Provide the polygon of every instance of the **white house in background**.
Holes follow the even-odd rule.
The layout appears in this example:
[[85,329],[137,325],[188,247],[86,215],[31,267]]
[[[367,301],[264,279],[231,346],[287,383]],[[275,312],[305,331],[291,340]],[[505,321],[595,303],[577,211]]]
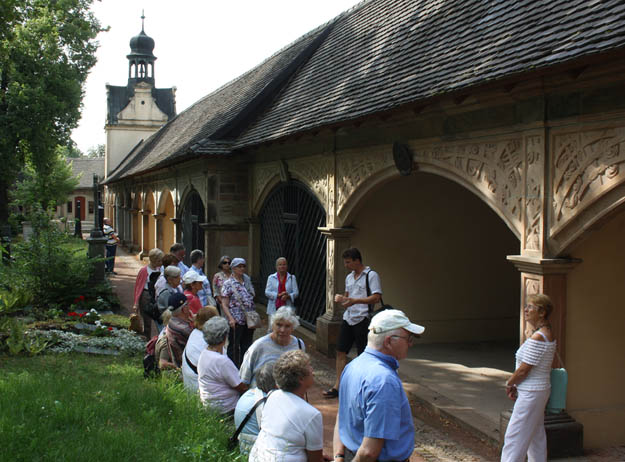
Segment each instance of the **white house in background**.
[[[93,195],[93,175],[97,174],[100,179],[104,177],[104,168],[105,162],[104,158],[73,158],[66,161],[72,165],[73,176],[79,177],[79,183],[74,191],[68,196],[67,200],[63,205],[57,206],[57,211],[56,216],[59,218],[66,217],[70,225],[70,229],[73,229],[74,218],[80,217],[82,222],[82,231],[89,231],[93,225],[95,214],[95,203]],[[80,204],[80,215],[78,215],[78,204]]]

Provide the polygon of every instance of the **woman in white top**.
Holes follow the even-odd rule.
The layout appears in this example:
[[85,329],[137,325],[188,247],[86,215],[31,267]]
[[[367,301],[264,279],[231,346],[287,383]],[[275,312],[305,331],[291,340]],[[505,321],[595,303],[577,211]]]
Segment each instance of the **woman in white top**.
[[213,317],[218,315],[217,309],[212,306],[207,306],[201,308],[195,317],[194,322],[195,329],[191,333],[189,337],[183,353],[182,364],[181,369],[185,388],[191,392],[196,392],[199,390],[197,368],[198,361],[201,353],[207,346],[202,330],[205,323]]
[[285,353],[274,363],[274,378],[279,389],[270,394],[263,409],[260,433],[250,453],[249,462],[321,462],[325,459],[322,453],[323,445],[323,427],[321,413],[305,401],[305,394],[314,382],[309,356],[301,350],[293,350]]
[[228,321],[220,317],[213,317],[206,322],[202,330],[208,347],[202,351],[197,365],[198,373],[198,382],[201,400],[204,405],[212,407],[222,414],[233,414],[237,402],[241,394],[248,390],[248,386],[241,381],[237,368],[227,356],[223,354],[224,347],[228,337],[229,329]]
[[516,352],[516,370],[506,384],[506,392],[509,398],[515,401],[512,415],[506,431],[504,445],[501,458],[501,462],[522,462],[528,455],[528,462],[546,462],[547,458],[546,434],[544,427],[544,412],[551,391],[550,375],[556,344],[548,319],[553,309],[553,305],[549,297],[543,294],[533,294],[528,297],[524,312],[526,322],[534,328],[531,337],[526,340]]

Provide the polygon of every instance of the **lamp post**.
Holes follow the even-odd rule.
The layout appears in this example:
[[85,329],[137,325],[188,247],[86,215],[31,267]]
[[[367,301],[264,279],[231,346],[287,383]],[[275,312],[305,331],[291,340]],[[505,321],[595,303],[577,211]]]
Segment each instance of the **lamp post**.
[[93,265],[93,271],[91,277],[91,282],[95,284],[104,280],[105,270],[105,265],[104,261],[105,255],[105,246],[107,239],[104,235],[102,229],[102,225],[99,210],[99,180],[97,174],[93,174],[93,181],[94,215],[94,225],[90,233],[90,237],[87,238],[88,244],[88,253],[89,257],[98,259]]

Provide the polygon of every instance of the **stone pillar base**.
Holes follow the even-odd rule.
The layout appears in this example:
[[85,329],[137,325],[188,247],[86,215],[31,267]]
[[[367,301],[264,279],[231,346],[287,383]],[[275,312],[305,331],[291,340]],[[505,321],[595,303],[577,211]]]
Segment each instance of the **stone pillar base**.
[[341,324],[343,320],[333,320],[322,316],[317,318],[316,327],[316,349],[323,354],[332,358],[336,357],[336,348]]
[[105,245],[108,238],[102,237],[90,237],[86,239],[88,243],[88,256],[91,258],[101,259],[94,263],[91,278],[91,282],[98,283],[104,280],[105,270],[105,264],[104,260],[105,254]]
[[[558,414],[545,414],[545,428],[547,439],[547,445],[548,459],[554,459],[568,457],[574,457],[583,455],[583,425],[575,420],[565,412]],[[500,448],[503,447],[505,434],[512,412],[513,411],[504,411],[500,417]]]

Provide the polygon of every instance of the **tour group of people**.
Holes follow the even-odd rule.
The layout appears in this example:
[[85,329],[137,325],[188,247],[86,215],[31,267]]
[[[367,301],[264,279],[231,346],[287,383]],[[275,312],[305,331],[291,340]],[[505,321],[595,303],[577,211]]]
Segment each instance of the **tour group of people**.
[[[400,310],[389,308],[375,312],[375,305],[381,302],[382,290],[379,274],[363,264],[361,252],[355,248],[346,249],[341,256],[348,271],[344,293],[335,295],[335,302],[345,308],[337,348],[335,384],[323,393],[327,399],[338,398],[338,410],[333,439],[333,454],[323,453],[323,428],[321,412],[307,402],[307,392],[314,383],[312,366],[303,341],[293,334],[299,325],[294,303],[299,294],[296,277],[288,272],[288,261],[283,257],[276,259],[276,271],[266,282],[268,333],[253,341],[255,329],[260,328],[254,306],[255,292],[243,258],[221,257],[212,281],[204,274],[204,253],[194,249],[190,255],[191,267],[184,264],[186,250],[182,244],[174,244],[167,255],[157,248],[148,252],[149,263],[138,272],[135,285],[134,311],[142,317],[146,339],[150,338],[153,322],[158,332],[154,356],[160,369],[180,369],[187,390],[199,394],[202,403],[225,415],[233,417],[240,451],[248,455],[251,462],[407,461],[413,452],[415,433],[410,405],[397,372],[401,360],[407,357],[408,350],[426,328],[413,322]],[[556,345],[548,319],[554,306],[544,293],[528,296],[524,316],[533,331],[516,353],[517,368],[506,384],[506,394],[515,402],[512,416],[506,432],[501,461],[509,462],[546,461],[547,451],[543,416],[550,390],[549,377]],[[357,357],[348,363],[347,355],[355,344]]]

